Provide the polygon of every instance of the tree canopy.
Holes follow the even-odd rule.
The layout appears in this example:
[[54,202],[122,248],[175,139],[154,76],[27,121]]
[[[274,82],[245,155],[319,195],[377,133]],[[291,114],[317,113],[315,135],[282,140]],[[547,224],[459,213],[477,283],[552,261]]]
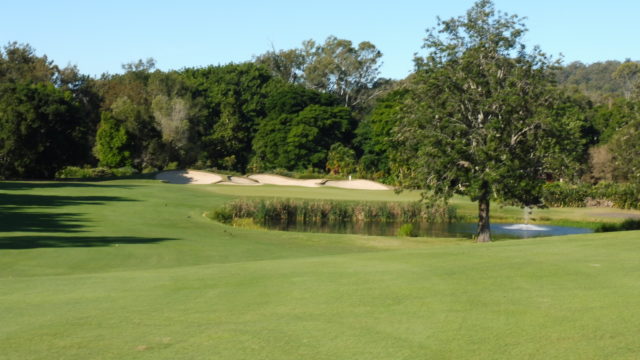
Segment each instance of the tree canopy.
[[538,205],[543,172],[543,154],[537,144],[545,138],[545,122],[537,110],[551,102],[546,88],[551,84],[549,69],[552,63],[537,47],[529,51],[521,41],[526,29],[520,17],[497,12],[490,0],[479,0],[465,15],[447,20],[439,20],[437,28],[428,30],[424,45],[428,53],[423,57],[416,57],[416,74],[412,96],[406,108],[408,116],[402,120],[398,133],[406,166],[411,168],[403,178],[405,186],[417,186],[426,190],[427,197],[448,198],[456,192],[466,194],[479,204],[478,242],[486,242],[491,240],[489,216],[490,201],[494,198],[526,205]]
[[303,41],[302,48],[278,51],[273,50],[256,57],[256,62],[267,66],[273,74],[288,82],[295,84],[301,84],[309,88],[325,93],[331,93],[339,97],[342,101],[342,105],[349,107],[363,107],[374,95],[379,75],[380,61],[382,54],[372,43],[365,41],[355,46],[350,40],[340,39],[334,36],[329,36],[322,45],[312,40]]

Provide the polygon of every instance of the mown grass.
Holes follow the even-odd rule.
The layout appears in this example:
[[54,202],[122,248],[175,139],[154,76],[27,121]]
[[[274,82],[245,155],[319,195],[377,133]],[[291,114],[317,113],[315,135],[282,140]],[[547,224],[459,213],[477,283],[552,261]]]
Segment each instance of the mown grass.
[[[609,233],[527,240],[504,241],[482,246],[458,239],[398,238],[290,233],[235,228],[218,224],[202,216],[203,212],[231,200],[241,188],[263,197],[303,195],[297,188],[168,185],[144,179],[95,183],[0,183],[0,359],[513,359],[637,359],[640,322],[640,291],[639,232]],[[362,192],[333,189],[305,189],[307,198],[397,199],[391,192]]]

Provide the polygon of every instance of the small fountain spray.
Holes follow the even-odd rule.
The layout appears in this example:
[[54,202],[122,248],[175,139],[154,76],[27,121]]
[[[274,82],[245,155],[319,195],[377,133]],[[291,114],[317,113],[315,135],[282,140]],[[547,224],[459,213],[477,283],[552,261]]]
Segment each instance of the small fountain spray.
[[533,231],[546,231],[551,230],[548,228],[529,224],[530,218],[531,220],[532,210],[529,206],[524,206],[524,212],[523,216],[524,220],[524,224],[516,224],[503,227],[506,229],[512,230]]

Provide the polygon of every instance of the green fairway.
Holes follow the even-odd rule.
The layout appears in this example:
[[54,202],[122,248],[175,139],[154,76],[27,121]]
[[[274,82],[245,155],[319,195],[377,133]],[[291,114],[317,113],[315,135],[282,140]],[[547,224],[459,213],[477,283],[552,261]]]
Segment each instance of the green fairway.
[[[52,182],[0,182],[0,359],[638,359],[640,352],[640,260],[640,232],[611,233],[499,242],[482,245],[459,239],[394,238],[262,231],[229,227],[212,221],[201,215],[237,196],[293,197],[352,200],[407,201],[418,199],[420,194],[323,188],[172,185],[150,180],[123,180],[92,183]],[[597,221],[622,212],[611,209],[549,209],[535,212],[551,221]],[[520,209],[495,207],[496,218],[517,217]],[[473,214],[474,204],[461,199],[454,199],[462,214]]]

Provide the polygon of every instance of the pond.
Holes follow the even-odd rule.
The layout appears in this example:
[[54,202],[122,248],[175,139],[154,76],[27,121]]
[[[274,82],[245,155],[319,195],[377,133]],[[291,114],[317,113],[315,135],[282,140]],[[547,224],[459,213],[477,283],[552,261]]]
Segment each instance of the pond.
[[[333,223],[309,223],[296,222],[292,223],[277,223],[265,224],[267,228],[274,230],[303,232],[326,233],[355,234],[385,236],[397,236],[399,227],[404,223],[388,222],[363,222],[355,223],[351,222]],[[493,237],[499,239],[527,238],[590,233],[592,229],[585,228],[545,225],[531,225],[500,223],[491,223],[491,229]],[[425,237],[446,237],[469,238],[476,233],[477,223],[414,223],[414,228],[418,236]]]

